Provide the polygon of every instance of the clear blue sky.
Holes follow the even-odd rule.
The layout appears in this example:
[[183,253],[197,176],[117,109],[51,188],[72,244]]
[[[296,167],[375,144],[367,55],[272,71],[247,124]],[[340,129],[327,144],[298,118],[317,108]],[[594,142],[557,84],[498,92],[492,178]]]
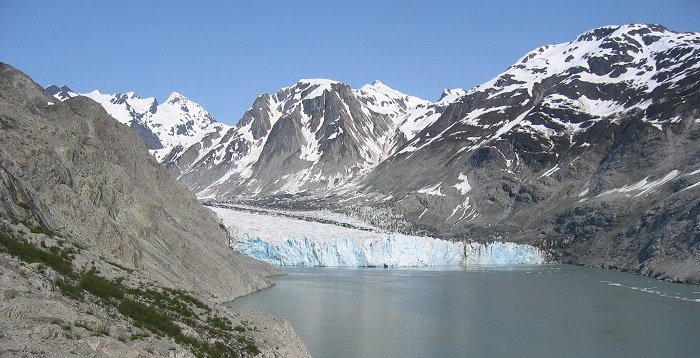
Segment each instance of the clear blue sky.
[[205,106],[220,122],[235,124],[260,93],[273,93],[304,78],[328,78],[344,82],[356,89],[377,79],[401,92],[436,101],[444,88],[471,88],[497,75],[529,51],[541,45],[568,42],[583,32],[599,26],[632,23],[657,23],[679,32],[700,31],[700,0],[478,1],[331,1],[40,1],[0,0],[0,61],[11,64],[29,75],[41,85],[65,84],[80,93],[98,89],[104,93],[135,91],[143,97],[156,97],[162,102],[174,90]]

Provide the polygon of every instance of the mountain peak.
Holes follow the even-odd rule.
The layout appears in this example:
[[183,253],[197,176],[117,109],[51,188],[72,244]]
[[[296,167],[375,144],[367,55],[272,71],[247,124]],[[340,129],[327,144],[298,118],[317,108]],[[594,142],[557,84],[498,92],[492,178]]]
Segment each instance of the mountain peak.
[[126,92],[125,95],[130,99],[141,99],[141,98],[136,92],[130,91],[131,92]]
[[453,102],[455,101],[466,94],[465,90],[460,88],[452,89],[446,89],[448,88],[444,89],[438,101],[438,102],[445,103]]
[[170,104],[174,104],[183,101],[189,101],[189,99],[180,93],[173,91],[168,98],[165,103]]
[[370,84],[365,85],[360,89],[365,90],[373,89],[378,90],[384,92],[399,92],[389,86],[378,80],[376,80]]
[[289,88],[294,92],[294,96],[297,100],[306,99],[312,99],[320,96],[327,92],[333,91],[333,86],[346,86],[341,82],[328,79],[318,78],[313,79],[301,79],[293,86]]
[[298,84],[304,84],[314,86],[323,86],[335,84],[341,84],[341,82],[333,80],[321,78],[315,78],[311,79],[302,79],[298,81]]
[[663,33],[672,32],[663,26],[656,24],[638,24],[619,25],[612,25],[604,26],[590,30],[578,36],[574,41],[575,42],[600,41],[616,33],[625,34],[634,34],[639,33],[646,34],[654,32]]
[[50,85],[45,88],[46,92],[62,101],[77,95],[74,91],[65,85],[59,87],[56,85]]

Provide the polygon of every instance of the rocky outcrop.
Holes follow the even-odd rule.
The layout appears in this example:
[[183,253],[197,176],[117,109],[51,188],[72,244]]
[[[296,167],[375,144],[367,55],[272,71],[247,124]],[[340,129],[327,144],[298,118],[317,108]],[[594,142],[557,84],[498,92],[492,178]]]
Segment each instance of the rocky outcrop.
[[98,104],[86,97],[77,97],[58,103],[27,77],[6,65],[2,68],[2,102],[0,106],[3,134],[0,145],[3,205],[0,212],[4,217],[35,220],[43,226],[71,238],[82,246],[98,249],[124,266],[140,270],[164,284],[189,290],[208,292],[220,302],[270,286],[266,276],[280,272],[225,249],[228,239],[212,212],[200,206],[193,194],[178,184],[148,153],[142,141],[128,128],[112,119]]
[[[8,65],[0,64],[0,179],[0,219],[5,228],[19,222],[41,234],[58,236],[82,249],[73,262],[77,270],[114,265],[151,284],[194,293],[208,303],[220,303],[271,286],[267,277],[283,273],[269,265],[234,252],[228,248],[228,237],[211,211],[201,206],[193,194],[183,187],[149,154],[145,145],[132,130],[110,117],[100,105],[87,97],[75,97],[60,103],[25,75]],[[37,335],[61,336],[53,333],[51,325]],[[291,341],[299,339],[285,328]],[[21,320],[21,312],[16,315]]]

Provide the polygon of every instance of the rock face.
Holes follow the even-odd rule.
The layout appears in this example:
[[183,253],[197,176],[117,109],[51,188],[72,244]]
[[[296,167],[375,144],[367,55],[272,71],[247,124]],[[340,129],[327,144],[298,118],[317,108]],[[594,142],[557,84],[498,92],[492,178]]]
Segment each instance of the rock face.
[[[22,222],[43,232],[55,233],[65,240],[85,249],[75,261],[85,269],[95,265],[109,266],[105,262],[166,287],[194,292],[207,302],[223,302],[271,286],[266,277],[282,273],[269,265],[234,252],[228,248],[228,235],[219,225],[214,213],[200,205],[193,194],[183,187],[147,152],[147,148],[134,132],[108,115],[104,108],[90,98],[78,96],[60,103],[25,75],[8,65],[0,64],[0,192],[0,224],[11,228],[10,222]],[[51,326],[37,332],[38,336],[55,336]]]
[[279,271],[224,249],[229,241],[212,212],[200,206],[193,194],[183,188],[151,157],[135,133],[111,118],[102,107],[90,99],[80,96],[58,103],[27,77],[6,65],[2,65],[2,99],[0,116],[3,135],[0,144],[0,174],[3,180],[1,215],[10,218],[35,218],[42,226],[75,239],[80,245],[96,248],[128,267],[142,270],[164,284],[189,290],[209,292],[223,301],[270,286],[265,277]]

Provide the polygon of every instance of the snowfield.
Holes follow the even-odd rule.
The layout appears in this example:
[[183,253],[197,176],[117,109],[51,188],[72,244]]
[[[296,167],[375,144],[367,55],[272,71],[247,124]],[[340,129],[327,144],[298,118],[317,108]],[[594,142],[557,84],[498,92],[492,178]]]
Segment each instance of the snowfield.
[[218,216],[231,235],[230,247],[254,258],[279,266],[309,266],[400,267],[485,264],[486,265],[503,264],[545,264],[545,254],[533,246],[498,242],[487,244],[448,241],[429,237],[422,237],[346,227],[286,216],[282,214],[254,212],[218,207],[210,207]]

